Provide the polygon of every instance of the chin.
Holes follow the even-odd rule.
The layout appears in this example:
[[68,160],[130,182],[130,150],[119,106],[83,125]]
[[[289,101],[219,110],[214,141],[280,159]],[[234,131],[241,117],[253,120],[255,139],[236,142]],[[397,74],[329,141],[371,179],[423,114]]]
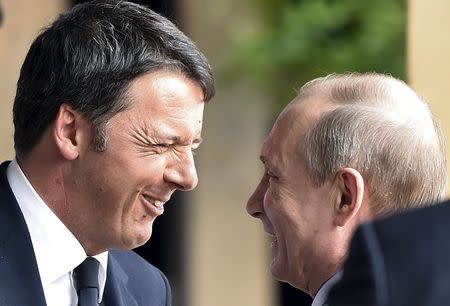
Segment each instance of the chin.
[[270,266],[270,271],[273,276],[273,277],[279,281],[285,281],[286,276],[284,272],[284,268],[282,264],[278,261],[276,257],[274,258],[273,258],[271,263]]
[[270,271],[273,277],[277,280],[281,282],[286,282],[290,284],[291,284],[293,279],[291,278],[295,275],[292,274],[294,270],[293,268],[288,266],[286,258],[284,257],[278,256],[281,254],[276,254],[272,259],[270,266]]
[[143,245],[149,241],[151,237],[151,232],[146,235],[142,235],[138,237],[137,238],[135,241],[134,246],[131,248],[135,248]]
[[149,230],[148,227],[146,231],[139,231],[134,233],[134,235],[130,235],[128,238],[123,241],[123,249],[127,249],[130,250],[139,247],[143,245],[150,240],[152,233],[152,229],[151,226]]

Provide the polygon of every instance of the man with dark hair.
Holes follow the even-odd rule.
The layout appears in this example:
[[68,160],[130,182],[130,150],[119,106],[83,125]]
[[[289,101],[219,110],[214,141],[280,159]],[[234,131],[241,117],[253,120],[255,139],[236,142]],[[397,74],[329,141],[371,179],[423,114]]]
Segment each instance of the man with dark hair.
[[142,6],[124,1],[106,0],[80,4],[61,16],[35,39],[22,66],[13,109],[16,158],[11,162],[4,162],[0,168],[0,304],[5,305],[114,305],[170,305],[170,288],[164,274],[129,250],[145,243],[151,236],[153,220],[164,212],[164,205],[176,190],[186,191],[195,188],[198,180],[192,153],[201,143],[203,107],[214,95],[213,77],[207,60],[194,43],[165,18]]

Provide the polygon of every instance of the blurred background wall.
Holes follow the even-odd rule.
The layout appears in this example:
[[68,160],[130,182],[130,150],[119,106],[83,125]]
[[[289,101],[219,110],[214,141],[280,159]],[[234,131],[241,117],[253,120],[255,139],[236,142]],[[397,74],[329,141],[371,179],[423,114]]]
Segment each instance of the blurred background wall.
[[243,79],[238,75],[230,82],[224,82],[222,67],[231,64],[227,58],[233,51],[237,37],[244,33],[250,35],[263,22],[256,6],[251,1],[194,0],[183,0],[180,7],[182,26],[190,36],[202,46],[211,62],[217,79],[217,94],[212,103],[205,108],[204,135],[205,141],[199,153],[197,163],[201,183],[192,195],[188,210],[189,254],[187,262],[188,272],[188,305],[215,305],[219,306],[238,305],[254,305],[267,306],[276,304],[274,283],[267,272],[270,254],[261,227],[250,220],[245,210],[246,201],[262,172],[260,168],[259,151],[262,139],[267,131],[271,100],[271,91],[257,87],[251,80]]
[[[200,184],[194,192],[177,195],[162,218],[156,222],[152,241],[137,251],[168,274],[174,290],[174,306],[246,306],[309,305],[309,298],[286,285],[273,281],[268,270],[270,250],[260,222],[247,216],[245,210],[246,201],[263,173],[258,157],[261,144],[279,110],[295,96],[295,90],[307,80],[330,72],[359,71],[376,71],[389,73],[406,80],[429,100],[433,111],[443,124],[447,139],[450,139],[450,111],[447,103],[450,65],[450,40],[444,35],[450,27],[450,21],[445,15],[450,9],[450,2],[443,0],[387,0],[371,1],[349,0],[342,1],[310,0],[197,0],[136,1],[149,5],[175,22],[196,42],[209,58],[217,79],[217,95],[205,111],[203,136],[205,140],[197,157]],[[4,11],[4,21],[0,29],[0,159],[4,160],[13,158],[12,105],[21,64],[32,41],[40,29],[77,1],[49,0],[32,1],[24,0],[0,0]]]
[[42,0],[38,1],[18,0],[0,0],[3,10],[3,23],[0,27],[0,156],[1,160],[10,159],[14,156],[13,143],[12,107],[15,94],[16,84],[20,72],[20,68],[31,43],[41,28],[51,22],[57,15],[61,11],[69,7],[65,1],[57,0]]
[[[450,10],[450,1],[442,0],[423,1],[421,0],[409,0],[409,4],[408,43],[407,47],[408,55],[408,79],[410,84],[426,98],[432,109],[432,110],[439,120],[443,128],[447,144],[447,160],[449,169],[450,153],[450,73],[450,37],[446,34],[450,29],[450,21],[447,15]],[[447,188],[447,196],[450,192]]]

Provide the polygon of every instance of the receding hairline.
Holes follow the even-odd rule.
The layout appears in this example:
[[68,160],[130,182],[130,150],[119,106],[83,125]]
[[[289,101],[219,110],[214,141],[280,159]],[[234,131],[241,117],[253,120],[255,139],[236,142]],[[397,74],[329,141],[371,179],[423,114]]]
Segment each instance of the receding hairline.
[[[317,121],[319,128],[313,127],[310,131],[315,130],[307,145],[308,150],[301,150],[301,154],[306,154],[311,177],[316,184],[322,184],[333,174],[329,166],[336,167],[335,162],[325,162],[329,159],[328,145],[319,150],[316,142],[327,143],[320,140],[323,134],[338,117],[346,116],[348,122],[353,122],[357,113],[371,116],[380,123],[379,128],[392,124],[397,133],[404,131],[410,134],[411,139],[418,142],[413,146],[420,151],[411,152],[407,147],[401,146],[407,154],[418,154],[423,157],[431,155],[436,157],[436,162],[431,165],[436,170],[431,170],[428,164],[421,162],[420,166],[422,171],[426,168],[432,171],[431,175],[436,178],[432,189],[426,190],[426,186],[413,191],[412,196],[422,196],[418,201],[417,206],[429,201],[435,201],[438,193],[441,193],[442,177],[441,173],[445,172],[445,165],[441,161],[445,161],[445,156],[442,156],[442,149],[443,145],[440,128],[432,114],[425,100],[420,96],[405,83],[390,76],[371,73],[366,74],[352,73],[354,74],[333,75],[313,80],[304,85],[300,90],[297,99],[327,99],[335,105],[335,111],[321,113],[324,116]],[[415,203],[409,195],[401,194],[396,196],[401,210],[402,205]],[[362,170],[371,177],[375,172],[364,166]],[[405,179],[419,180],[414,174],[409,174]],[[365,129],[369,128],[360,117],[359,124]],[[403,182],[407,171],[406,169],[403,177],[397,177],[398,182]],[[335,130],[332,134],[327,137],[339,136],[339,131]],[[363,150],[359,153],[371,155]],[[377,175],[376,179],[381,180],[382,176]],[[410,200],[401,202],[403,197]],[[339,153],[340,147],[334,147]],[[390,190],[378,189],[382,192]],[[400,140],[404,139],[398,134]],[[322,166],[324,162],[328,166]],[[377,190],[379,186],[374,186]],[[314,147],[313,151],[309,151]]]
[[311,98],[316,99],[325,99],[334,106],[331,110],[346,105],[373,110],[374,114],[385,117],[386,120],[400,125],[415,124],[420,125],[421,128],[416,131],[431,139],[435,139],[435,130],[432,113],[425,99],[414,91],[410,86],[403,81],[395,78],[390,75],[372,72],[364,73],[355,73],[332,74],[312,80],[301,87],[296,98],[302,100]]

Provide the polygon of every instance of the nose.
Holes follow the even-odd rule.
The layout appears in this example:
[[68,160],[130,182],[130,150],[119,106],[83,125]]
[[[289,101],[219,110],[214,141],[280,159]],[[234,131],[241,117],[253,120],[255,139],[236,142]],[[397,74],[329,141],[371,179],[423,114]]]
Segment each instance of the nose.
[[173,164],[166,168],[164,173],[164,177],[165,181],[173,185],[175,189],[179,190],[188,191],[193,189],[197,186],[198,180],[197,172],[195,166],[193,155],[191,151],[182,158],[177,159]]
[[250,197],[247,203],[246,209],[249,215],[254,216],[252,217],[259,218],[263,213],[263,207],[264,197],[267,190],[269,181],[269,178],[265,173],[261,179],[261,180],[253,193]]

